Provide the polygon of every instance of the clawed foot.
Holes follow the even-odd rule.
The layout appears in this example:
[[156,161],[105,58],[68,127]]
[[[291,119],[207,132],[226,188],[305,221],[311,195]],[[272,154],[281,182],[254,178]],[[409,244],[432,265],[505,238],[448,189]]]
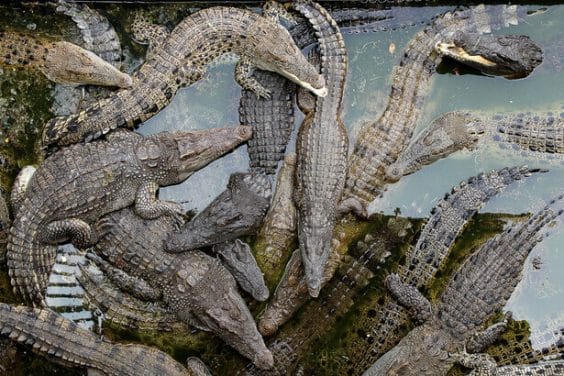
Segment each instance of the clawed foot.
[[271,97],[271,92],[265,88],[261,85],[256,86],[258,87],[253,87],[252,90],[257,96],[257,97],[265,99],[270,99]]
[[162,203],[165,204],[167,209],[165,215],[169,215],[173,219],[174,223],[175,230],[177,230],[184,224],[185,220],[185,211],[182,205],[176,202],[170,201],[166,201]]

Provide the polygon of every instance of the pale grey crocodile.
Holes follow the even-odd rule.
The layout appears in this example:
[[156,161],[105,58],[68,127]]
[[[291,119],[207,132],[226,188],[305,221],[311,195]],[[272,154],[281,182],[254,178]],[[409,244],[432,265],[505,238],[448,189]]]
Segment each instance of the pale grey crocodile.
[[[344,196],[345,200],[358,201],[364,208],[383,192],[386,168],[395,161],[406,145],[419,119],[422,107],[430,87],[430,80],[443,54],[447,53],[461,59],[462,63],[468,63],[468,56],[473,57],[472,61],[477,63],[491,73],[493,68],[499,69],[498,73],[505,76],[511,76],[528,73],[542,61],[542,54],[539,48],[530,40],[522,36],[486,36],[481,34],[508,24],[517,23],[519,7],[507,6],[486,7],[482,6],[448,12],[434,20],[433,24],[416,34],[404,51],[400,63],[393,70],[391,93],[385,110],[379,119],[367,125],[359,132],[355,146],[349,161],[347,182]],[[472,55],[464,54],[464,48],[470,50]]]
[[8,265],[13,287],[28,301],[42,302],[46,285],[55,257],[57,243],[70,240],[79,247],[94,243],[97,237],[89,226],[104,214],[135,204],[137,214],[145,218],[154,218],[164,215],[178,216],[182,211],[180,204],[154,199],[159,186],[176,184],[185,180],[194,172],[249,138],[251,134],[250,127],[232,127],[189,132],[163,133],[147,137],[125,130],[113,134],[107,140],[85,145],[77,145],[55,153],[43,163],[33,175],[16,215],[10,232],[8,248]]
[[158,112],[169,103],[179,88],[194,83],[203,77],[207,66],[218,57],[226,53],[234,53],[240,56],[240,60],[236,68],[236,79],[243,87],[251,89],[259,95],[268,96],[264,88],[250,76],[251,65],[262,69],[274,71],[311,90],[322,96],[326,91],[323,78],[306,60],[294,43],[287,30],[273,20],[253,12],[241,9],[225,7],[214,7],[201,10],[184,19],[166,38],[162,44],[152,47],[146,61],[134,75],[134,86],[128,90],[122,90],[79,113],[70,117],[53,119],[46,125],[43,136],[44,147],[55,144],[65,145],[85,140],[90,140],[119,127],[136,125]]
[[344,187],[348,146],[348,136],[341,118],[342,103],[348,60],[343,38],[336,23],[324,8],[308,0],[294,2],[294,7],[311,23],[319,42],[319,55],[320,69],[325,79],[328,91],[326,97],[317,97],[313,108],[310,109],[300,127],[296,142],[297,161],[296,166],[296,187],[294,196],[297,212],[297,225],[299,246],[307,284],[310,296],[317,297],[321,288],[321,279],[330,253],[333,230],[339,214],[338,207]]
[[482,111],[454,111],[443,114],[436,119],[403,151],[395,162],[389,166],[386,172],[386,178],[390,181],[397,181],[403,176],[416,172],[423,167],[460,150],[473,150],[494,144],[504,149],[528,150],[542,158],[550,159],[552,154],[559,154],[564,153],[564,108],[559,110],[539,112],[492,113]]
[[526,221],[513,225],[502,233],[489,240],[470,256],[465,261],[451,279],[434,307],[419,291],[415,285],[396,274],[389,275],[386,279],[386,285],[399,304],[407,308],[414,319],[425,324],[415,328],[395,346],[374,363],[364,375],[445,375],[455,362],[461,362],[465,357],[460,355],[467,348],[476,354],[496,340],[505,329],[505,322],[497,323],[480,332],[480,329],[493,314],[501,310],[513,292],[521,277],[524,263],[529,253],[542,238],[545,228],[564,212],[562,199],[561,195]]
[[0,64],[38,69],[49,79],[55,82],[65,84],[88,84],[114,86],[125,88],[131,87],[133,83],[132,78],[119,70],[95,54],[74,44],[64,41],[55,41],[43,39],[19,32],[0,31]]

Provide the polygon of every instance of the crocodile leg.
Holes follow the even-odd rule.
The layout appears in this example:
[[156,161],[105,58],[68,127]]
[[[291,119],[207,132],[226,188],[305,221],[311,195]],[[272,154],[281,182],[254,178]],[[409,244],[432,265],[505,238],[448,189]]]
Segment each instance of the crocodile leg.
[[399,275],[394,273],[387,276],[385,280],[385,285],[390,292],[400,304],[409,310],[411,316],[421,322],[424,322],[428,320],[432,314],[431,303],[419,291],[416,287],[403,283]]
[[95,254],[89,253],[85,256],[95,263],[108,277],[118,288],[129,293],[136,298],[147,301],[153,301],[160,300],[162,296],[162,292],[149,286],[144,280],[131,276],[119,269],[113,266]]
[[499,339],[501,335],[506,331],[507,327],[507,320],[494,324],[482,331],[477,333],[467,341],[466,349],[472,353],[477,353],[481,351]]
[[292,24],[296,24],[297,22],[296,18],[286,9],[284,5],[276,1],[269,0],[265,2],[262,9],[263,13],[263,16],[272,20],[279,23],[279,18],[283,18]]
[[77,218],[71,218],[50,222],[38,235],[38,240],[44,243],[53,244],[58,244],[69,240],[78,248],[86,247],[94,242],[96,237],[93,232],[89,224]]
[[183,210],[181,205],[175,202],[163,201],[156,199],[156,194],[159,187],[157,183],[150,181],[140,186],[136,196],[135,205],[135,212],[141,217],[145,219],[154,219],[164,215],[170,215],[179,223],[183,222],[182,221]]
[[494,359],[488,354],[483,353],[479,354],[470,354],[465,351],[457,353],[450,354],[450,358],[455,362],[464,366],[468,368],[477,369],[479,375],[489,375],[489,372],[496,368],[497,365]]
[[149,44],[151,48],[162,44],[169,34],[165,26],[155,24],[149,21],[142,12],[137,12],[134,17],[134,19],[131,27],[134,40],[139,43],[144,44]]
[[253,91],[257,96],[261,98],[270,99],[270,91],[260,84],[252,75],[254,70],[254,66],[248,58],[241,58],[237,63],[235,67],[235,80],[242,88]]

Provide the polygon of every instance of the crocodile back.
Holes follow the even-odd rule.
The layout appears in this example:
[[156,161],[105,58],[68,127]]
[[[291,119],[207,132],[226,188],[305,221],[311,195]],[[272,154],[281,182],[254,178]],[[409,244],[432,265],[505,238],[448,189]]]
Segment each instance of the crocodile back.
[[564,211],[563,207],[562,196],[548,205],[525,222],[516,224],[488,241],[466,260],[450,281],[441,297],[437,308],[439,317],[443,324],[459,335],[467,335],[480,326],[495,312],[501,309],[509,298],[520,280],[525,260],[532,249],[542,238],[540,234],[544,227],[551,222]]
[[28,300],[43,300],[43,295],[52,266],[55,262],[56,246],[43,243],[39,240],[49,222],[71,218],[76,218],[91,224],[103,214],[134,203],[136,189],[134,183],[143,173],[132,152],[134,141],[118,143],[101,142],[85,145],[77,145],[64,149],[47,159],[33,176],[26,193],[25,198],[14,220],[8,240],[8,265],[13,287],[17,290]]
[[279,162],[284,158],[284,154],[294,125],[294,93],[297,85],[276,73],[258,70],[253,73],[254,78],[271,93],[271,98],[258,97],[255,93],[249,90],[243,90],[240,101],[239,118],[242,125],[253,126],[253,136],[248,142],[248,148],[251,170],[268,174],[275,174]]

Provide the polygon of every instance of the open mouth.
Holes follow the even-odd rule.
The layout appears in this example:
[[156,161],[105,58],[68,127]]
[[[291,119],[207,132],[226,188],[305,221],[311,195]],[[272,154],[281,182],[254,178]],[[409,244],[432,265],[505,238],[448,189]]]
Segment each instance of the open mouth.
[[480,55],[472,55],[467,53],[463,48],[451,43],[437,42],[435,46],[435,50],[441,54],[452,58],[462,62],[472,62],[479,65],[483,66],[492,67],[497,65],[496,63],[489,60]]

